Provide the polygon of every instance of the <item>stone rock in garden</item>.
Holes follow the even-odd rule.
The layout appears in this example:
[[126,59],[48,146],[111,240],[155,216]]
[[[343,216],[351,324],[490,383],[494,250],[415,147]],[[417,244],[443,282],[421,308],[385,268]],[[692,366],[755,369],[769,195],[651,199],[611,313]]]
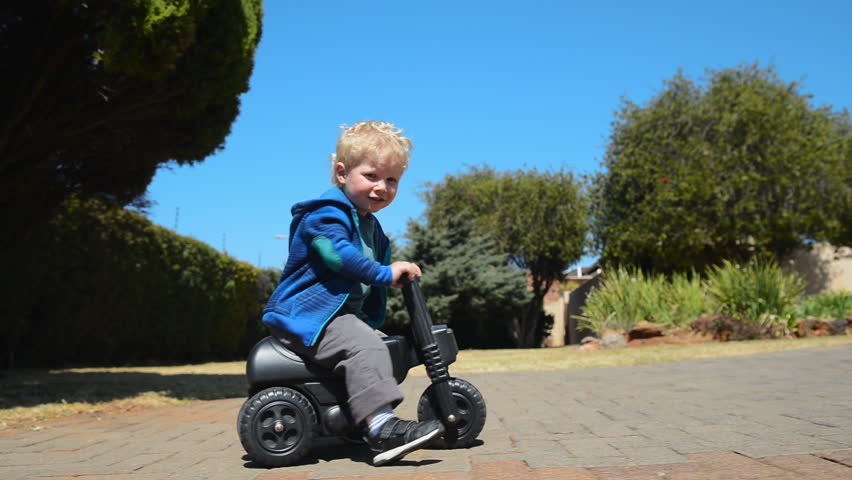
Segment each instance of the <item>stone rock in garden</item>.
[[627,341],[623,334],[616,333],[609,333],[603,337],[600,343],[601,347],[605,349],[614,349],[623,348],[627,346]]
[[647,346],[666,345],[687,345],[691,343],[689,339],[679,336],[660,336],[658,337],[640,338],[629,340],[627,347],[634,348]]
[[798,322],[796,336],[799,337],[821,337],[847,334],[848,329],[848,320],[841,319],[833,320],[826,320],[809,317]]
[[643,339],[663,336],[663,332],[664,326],[650,322],[642,321],[629,330],[627,337],[629,341],[639,339]]
[[691,324],[691,328],[695,331],[701,334],[710,334],[715,340],[723,342],[729,341],[734,339],[734,332],[737,322],[734,318],[724,314],[718,313],[713,314],[703,314]]
[[599,339],[593,336],[586,336],[580,341],[581,345],[579,348],[580,351],[596,351],[601,349],[601,347]]
[[663,336],[631,340],[627,343],[629,348],[635,348],[647,346],[664,345],[689,345],[706,343],[714,341],[714,337],[710,334],[691,331],[674,331]]
[[820,337],[829,336],[833,335],[833,329],[830,323],[820,320],[816,320],[810,327],[808,332],[808,336],[815,337]]
[[803,319],[796,322],[795,332],[795,336],[799,338],[803,338],[809,336],[809,332],[811,327],[813,323],[813,319]]

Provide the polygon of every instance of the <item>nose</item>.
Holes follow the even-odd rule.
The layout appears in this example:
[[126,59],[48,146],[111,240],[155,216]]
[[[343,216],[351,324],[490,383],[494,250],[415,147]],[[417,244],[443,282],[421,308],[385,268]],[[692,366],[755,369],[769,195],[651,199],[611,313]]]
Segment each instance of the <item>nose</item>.
[[378,181],[377,181],[374,187],[374,190],[379,191],[386,191],[387,189],[387,185],[385,180],[380,180]]

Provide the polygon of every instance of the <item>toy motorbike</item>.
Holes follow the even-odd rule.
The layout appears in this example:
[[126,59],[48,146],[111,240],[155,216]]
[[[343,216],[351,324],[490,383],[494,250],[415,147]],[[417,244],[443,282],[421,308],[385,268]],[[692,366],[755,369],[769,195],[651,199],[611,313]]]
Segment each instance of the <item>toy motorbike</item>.
[[[269,468],[295,464],[310,452],[315,438],[322,436],[354,438],[359,428],[354,425],[346,405],[347,395],[343,378],[324,368],[305,361],[273,337],[267,337],[254,346],[247,359],[246,371],[249,387],[249,396],[240,409],[237,425],[240,440],[246,452],[256,462]],[[402,383],[410,368],[423,364],[432,383],[419,398],[417,412],[419,421],[438,418],[444,425],[447,432],[436,444],[443,448],[464,448],[472,445],[482,430],[486,419],[486,406],[481,393],[467,381],[449,376],[447,366],[456,361],[458,349],[452,330],[444,325],[433,326],[418,280],[402,280],[402,292],[411,322],[413,342],[402,336],[383,337],[391,356],[394,376],[398,383]]]

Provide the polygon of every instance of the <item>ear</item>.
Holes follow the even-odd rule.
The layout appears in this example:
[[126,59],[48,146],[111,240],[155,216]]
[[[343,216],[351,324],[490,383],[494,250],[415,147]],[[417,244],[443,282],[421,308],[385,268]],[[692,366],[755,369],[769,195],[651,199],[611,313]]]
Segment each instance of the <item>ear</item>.
[[341,162],[337,162],[334,166],[334,172],[338,182],[341,186],[345,184],[346,176],[346,169],[345,165]]

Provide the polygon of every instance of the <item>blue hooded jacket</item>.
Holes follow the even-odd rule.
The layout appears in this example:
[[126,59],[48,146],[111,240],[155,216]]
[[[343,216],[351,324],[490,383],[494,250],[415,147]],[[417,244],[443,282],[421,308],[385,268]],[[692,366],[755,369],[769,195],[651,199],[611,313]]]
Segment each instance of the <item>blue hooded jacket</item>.
[[[376,287],[386,287],[392,284],[392,272],[389,266],[390,254],[390,242],[383,232],[379,223],[375,221],[377,237],[375,256],[382,263],[368,259],[362,253],[359,216],[353,205],[340,189],[335,188],[324,193],[320,198],[295,204],[291,210],[293,217],[290,227],[288,258],[279,283],[263,312],[262,322],[298,336],[306,346],[314,345],[325,327],[348,298],[350,291],[358,282]],[[384,323],[386,306],[386,288],[371,288],[369,296],[364,300],[363,311],[372,320],[367,323],[377,329]]]

